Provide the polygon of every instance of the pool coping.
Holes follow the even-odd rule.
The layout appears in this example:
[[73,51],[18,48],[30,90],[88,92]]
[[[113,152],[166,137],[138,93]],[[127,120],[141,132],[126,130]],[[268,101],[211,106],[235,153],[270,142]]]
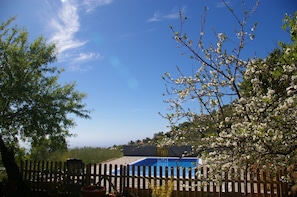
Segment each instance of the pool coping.
[[198,164],[201,164],[199,163],[200,159],[201,158],[193,157],[181,157],[183,158],[179,157],[142,157],[144,158],[135,161],[131,163],[129,163],[129,165],[133,165],[138,162],[142,161],[146,159],[153,159],[157,158],[157,159],[161,158],[160,159],[164,158],[175,159],[196,159],[198,160]]

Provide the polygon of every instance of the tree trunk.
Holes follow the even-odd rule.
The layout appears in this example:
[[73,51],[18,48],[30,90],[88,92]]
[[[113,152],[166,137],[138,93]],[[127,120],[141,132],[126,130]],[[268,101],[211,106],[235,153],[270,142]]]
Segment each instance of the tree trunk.
[[0,137],[0,148],[2,160],[4,167],[5,167],[8,178],[8,184],[15,184],[15,188],[10,188],[10,190],[15,190],[13,191],[6,191],[9,192],[9,196],[29,196],[30,192],[30,190],[26,183],[24,181],[20,172],[19,167],[15,161],[14,155],[14,151],[11,149],[5,146],[5,144],[1,136]]

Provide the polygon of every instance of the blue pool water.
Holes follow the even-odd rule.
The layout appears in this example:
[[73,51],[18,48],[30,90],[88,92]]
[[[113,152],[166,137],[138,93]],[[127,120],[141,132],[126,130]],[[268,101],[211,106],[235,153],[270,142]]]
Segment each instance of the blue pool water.
[[[176,177],[178,172],[180,177],[184,176],[188,177],[190,173],[193,178],[195,175],[195,169],[198,165],[199,163],[199,159],[195,157],[196,158],[181,158],[176,157],[172,158],[146,158],[142,159],[130,164],[129,167],[129,174],[132,175],[134,170],[134,175],[138,175],[139,174],[142,176],[154,176],[154,169],[156,169],[156,176],[160,177],[161,176],[165,176],[165,168],[168,167],[168,176],[171,176],[171,173],[174,177]],[[150,165],[151,167],[151,172],[150,174],[149,167]],[[185,173],[183,175],[183,169],[185,169]],[[162,171],[160,171],[160,167],[162,167]],[[139,169],[138,166],[142,166]],[[172,174],[172,170],[170,169],[173,169],[173,174]]]

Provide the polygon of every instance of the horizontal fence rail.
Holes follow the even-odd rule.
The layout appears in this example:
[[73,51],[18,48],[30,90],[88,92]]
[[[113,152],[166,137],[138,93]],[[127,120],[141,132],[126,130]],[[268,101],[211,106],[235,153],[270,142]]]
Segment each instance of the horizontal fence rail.
[[69,166],[66,162],[34,161],[26,161],[21,163],[21,171],[24,179],[34,191],[45,191],[49,193],[60,191],[79,192],[82,187],[88,185],[100,185],[106,187],[107,193],[118,192],[123,193],[131,192],[136,195],[142,197],[151,196],[152,191],[158,188],[163,187],[167,189],[171,186],[173,197],[192,197],[221,196],[239,197],[243,196],[262,197],[283,197],[288,196],[288,184],[279,180],[286,175],[286,171],[280,171],[273,174],[257,170],[247,172],[242,169],[231,168],[229,171],[222,174],[219,182],[213,179],[213,175],[207,166],[198,166],[195,168],[184,168],[180,167],[174,168],[150,166],[119,165],[95,164],[82,164],[75,166]]

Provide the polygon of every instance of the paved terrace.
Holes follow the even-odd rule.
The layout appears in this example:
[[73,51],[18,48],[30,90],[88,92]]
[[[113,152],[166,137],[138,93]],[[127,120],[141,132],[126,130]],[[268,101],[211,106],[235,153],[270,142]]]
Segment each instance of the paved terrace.
[[102,164],[107,164],[110,165],[108,164],[116,165],[114,164],[121,165],[126,165],[141,159],[146,157],[140,156],[142,157],[138,156],[123,156],[123,157],[115,159],[102,162]]

